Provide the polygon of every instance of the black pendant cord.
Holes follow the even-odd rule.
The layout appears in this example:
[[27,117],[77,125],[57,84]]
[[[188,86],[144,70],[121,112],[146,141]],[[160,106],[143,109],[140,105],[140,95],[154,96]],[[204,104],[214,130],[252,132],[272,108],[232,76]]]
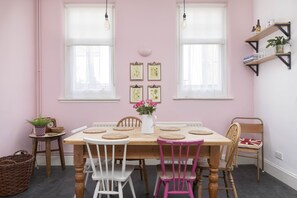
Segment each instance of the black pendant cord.
[[185,6],[185,0],[183,2],[184,6],[184,10],[183,19],[184,21],[186,19]]
[[107,0],[106,1],[106,8],[105,19],[108,19],[107,8]]

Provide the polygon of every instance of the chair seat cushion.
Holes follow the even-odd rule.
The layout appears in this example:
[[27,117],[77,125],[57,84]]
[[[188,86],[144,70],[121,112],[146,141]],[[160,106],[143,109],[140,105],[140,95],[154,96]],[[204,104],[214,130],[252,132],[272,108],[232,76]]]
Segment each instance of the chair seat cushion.
[[257,139],[247,138],[240,138],[240,140],[238,146],[239,147],[243,148],[247,148],[260,149],[263,145],[262,141]]

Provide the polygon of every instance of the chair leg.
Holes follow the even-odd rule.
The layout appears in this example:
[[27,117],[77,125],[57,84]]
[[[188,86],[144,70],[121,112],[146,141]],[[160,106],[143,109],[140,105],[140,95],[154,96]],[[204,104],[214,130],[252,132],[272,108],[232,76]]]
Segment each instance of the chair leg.
[[142,160],[139,160],[139,164],[140,172],[141,181],[143,181],[143,167]]
[[235,166],[238,167],[238,149],[236,149],[235,160]]
[[123,192],[122,183],[120,182],[118,182],[118,186],[119,198],[123,198]]
[[131,175],[128,180],[129,182],[130,187],[132,194],[133,198],[136,198],[135,192],[132,179],[131,180]]
[[234,198],[238,198],[237,192],[233,178],[231,171],[227,171],[230,183],[231,183],[232,188],[234,196]]
[[199,171],[198,180],[198,185],[197,183],[198,191],[197,189],[198,193],[197,191],[198,197],[199,198],[203,197],[202,196],[202,179],[203,175],[203,171],[202,167]]
[[[99,190],[99,191],[102,190],[102,186],[100,181]],[[102,194],[99,194],[99,198],[103,197],[102,196]]]
[[140,160],[142,161],[143,169],[143,173],[144,179],[146,190],[146,194],[150,194],[149,193],[148,178],[147,173],[145,162],[145,160],[144,159]]
[[257,181],[259,182],[260,177],[260,173],[258,172],[260,172],[259,167],[259,153],[257,153]]
[[228,186],[228,182],[226,176],[226,171],[223,171],[223,175],[225,187],[227,196],[229,198],[229,193]]
[[98,196],[98,194],[100,183],[98,180],[94,191],[93,198],[97,198]]
[[169,183],[167,182],[166,181],[165,185],[163,198],[167,198],[168,196],[169,187]]
[[188,186],[189,196],[190,198],[194,198],[194,194],[193,194],[191,182],[187,182]]
[[158,197],[159,190],[161,185],[161,180],[157,175],[155,186],[153,197],[156,198]]
[[264,165],[264,148],[263,145],[261,151],[262,149],[261,153],[262,151],[262,172],[265,172]]
[[89,172],[87,170],[85,174],[86,175],[85,178],[84,187],[86,188],[87,183],[89,175]]

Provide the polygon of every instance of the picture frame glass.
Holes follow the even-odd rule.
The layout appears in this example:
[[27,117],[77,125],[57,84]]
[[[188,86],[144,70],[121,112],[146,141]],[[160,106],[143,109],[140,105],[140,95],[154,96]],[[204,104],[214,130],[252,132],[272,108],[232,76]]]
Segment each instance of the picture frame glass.
[[148,99],[150,99],[154,102],[162,103],[161,102],[161,86],[148,86]]
[[130,89],[130,103],[136,103],[142,100],[143,100],[143,87],[141,86],[131,86]]
[[135,62],[137,63],[131,63],[130,66],[130,80],[133,81],[142,81],[143,79],[143,63],[139,63]]
[[148,66],[148,80],[151,81],[160,81],[161,79],[161,64],[159,63],[149,63]]

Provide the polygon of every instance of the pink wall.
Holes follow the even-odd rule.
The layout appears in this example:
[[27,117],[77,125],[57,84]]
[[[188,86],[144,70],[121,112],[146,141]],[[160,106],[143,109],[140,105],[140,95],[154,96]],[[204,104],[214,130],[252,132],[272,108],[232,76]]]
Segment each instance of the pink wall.
[[[154,83],[162,86],[162,102],[158,107],[156,114],[159,121],[201,121],[207,126],[221,133],[225,131],[232,117],[239,115],[253,115],[253,73],[242,65],[242,58],[251,52],[249,47],[243,42],[248,36],[253,22],[252,15],[252,4],[250,0],[228,0],[228,59],[230,90],[234,100],[173,100],[176,94],[177,73],[176,30],[176,1],[170,0],[136,0],[115,0],[116,16],[115,65],[117,94],[120,98],[120,102],[98,103],[63,103],[58,101],[63,92],[63,75],[64,63],[63,54],[64,50],[63,43],[63,0],[42,0],[42,65],[43,69],[42,86],[43,90],[42,97],[42,114],[57,118],[59,125],[63,125],[67,131],[85,124],[89,125],[94,121],[116,121],[127,115],[137,115],[129,101],[129,86],[136,83],[129,81],[129,63],[137,61],[146,64],[153,61],[162,63],[162,81],[149,83],[145,81],[137,83],[146,86]],[[148,57],[141,57],[136,51],[143,47],[152,48],[152,55]],[[91,2],[81,0],[75,2]]]
[[34,0],[18,1],[20,0],[0,0],[0,70],[0,124],[1,128],[0,149],[0,156],[13,154],[16,150],[25,149],[31,152],[31,141],[28,135],[30,133],[31,127],[26,123],[26,119],[31,119],[35,113],[35,75],[34,71],[35,65],[35,49],[34,34],[35,30],[34,23],[34,15],[35,11]]

